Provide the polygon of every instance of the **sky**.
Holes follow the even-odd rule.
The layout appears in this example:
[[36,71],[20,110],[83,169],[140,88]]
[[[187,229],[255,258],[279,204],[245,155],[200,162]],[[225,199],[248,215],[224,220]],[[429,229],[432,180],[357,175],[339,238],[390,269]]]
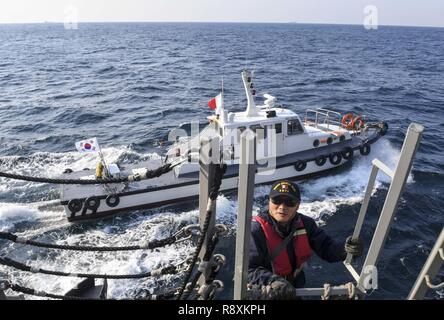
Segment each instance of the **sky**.
[[281,22],[351,24],[363,24],[366,16],[363,9],[372,4],[377,8],[378,20],[379,25],[439,26],[444,28],[444,0],[0,0],[0,23],[65,22],[67,17],[77,16],[77,22],[159,22],[170,21],[193,22]]

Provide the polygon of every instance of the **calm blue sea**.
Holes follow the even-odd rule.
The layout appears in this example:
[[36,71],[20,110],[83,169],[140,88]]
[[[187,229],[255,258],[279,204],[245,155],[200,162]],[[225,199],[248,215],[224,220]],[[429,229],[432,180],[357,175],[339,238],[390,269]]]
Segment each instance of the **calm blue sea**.
[[[76,141],[97,136],[108,160],[128,163],[156,157],[162,154],[155,141],[167,138],[169,131],[184,122],[205,119],[211,112],[206,105],[208,100],[218,94],[223,76],[226,108],[232,111],[244,110],[246,102],[239,72],[246,67],[255,71],[254,81],[260,103],[263,92],[278,97],[278,102],[303,116],[306,108],[324,107],[345,113],[366,114],[368,119],[386,121],[390,128],[388,134],[374,146],[370,158],[356,160],[354,164],[329,176],[300,183],[303,194],[302,212],[315,218],[335,238],[342,242],[352,232],[370,171],[372,158],[378,157],[394,168],[408,126],[412,121],[425,125],[424,135],[395,220],[379,264],[379,288],[371,293],[368,299],[402,299],[407,296],[433,245],[444,224],[443,198],[444,158],[442,132],[444,128],[444,28],[381,27],[377,30],[365,30],[362,26],[289,24],[126,23],[80,24],[78,30],[65,30],[61,24],[0,25],[0,170],[55,177],[66,168],[80,169],[95,166],[96,159],[78,154],[73,146]],[[50,205],[59,196],[56,186],[0,179],[0,230],[50,242],[107,245],[123,245],[166,236],[186,223],[197,222],[197,202],[128,214],[105,220],[72,225],[66,222],[62,208]],[[194,244],[184,243],[157,251],[103,254],[49,251],[14,245],[0,241],[0,251],[29,264],[63,271],[111,273],[137,273],[181,260],[193,251]],[[219,298],[232,299],[235,230],[237,201],[235,194],[220,196],[218,200],[218,220],[230,226],[231,234],[217,249],[228,257],[228,263],[220,274],[226,288]],[[116,298],[142,297],[146,293],[177,286],[180,277],[171,276],[160,279],[110,281],[110,296]],[[54,293],[62,293],[79,280],[24,273],[0,266],[0,273],[21,284]],[[315,258],[307,269],[308,286],[321,286],[325,283],[341,284],[352,280],[341,264],[327,264]],[[363,240],[368,248],[388,187],[388,180],[381,175],[378,180],[363,232]],[[265,204],[268,188],[263,186],[255,190],[255,210]],[[443,299],[442,291],[428,293],[429,298]],[[357,269],[363,262],[362,258],[355,262]]]

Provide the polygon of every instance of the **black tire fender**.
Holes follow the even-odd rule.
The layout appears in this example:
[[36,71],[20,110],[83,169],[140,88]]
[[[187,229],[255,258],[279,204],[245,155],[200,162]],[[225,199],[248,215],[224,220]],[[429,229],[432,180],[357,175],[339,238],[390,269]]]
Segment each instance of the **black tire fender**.
[[114,194],[111,194],[107,196],[105,202],[106,200],[106,204],[110,207],[114,207],[118,206],[120,202],[120,198],[119,196]]
[[316,165],[321,166],[322,166],[326,163],[327,159],[327,157],[323,155],[319,155],[321,156],[318,156],[315,160]]
[[359,150],[361,155],[365,156],[369,154],[371,150],[370,144],[366,143],[362,145]]
[[350,147],[346,147],[346,149],[345,147],[341,153],[342,157],[347,160],[350,160],[353,156],[354,152],[352,148]]
[[68,203],[68,208],[73,215],[81,210],[83,205],[81,200],[79,199],[70,199]]
[[329,160],[332,165],[337,165],[342,161],[342,157],[341,153],[337,152],[335,152],[329,155]]
[[296,170],[297,171],[302,171],[306,168],[307,164],[307,162],[303,160],[299,160],[295,163],[294,167]]
[[100,205],[100,199],[98,197],[92,196],[94,197],[90,197],[85,200],[85,208],[89,209],[94,211],[98,209]]

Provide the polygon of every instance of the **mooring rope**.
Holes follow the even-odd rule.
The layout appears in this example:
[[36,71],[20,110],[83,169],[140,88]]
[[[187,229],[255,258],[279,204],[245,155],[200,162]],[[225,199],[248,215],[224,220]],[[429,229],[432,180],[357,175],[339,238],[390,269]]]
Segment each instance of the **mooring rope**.
[[171,265],[166,267],[153,270],[148,272],[137,274],[107,275],[109,274],[96,274],[76,273],[56,271],[48,270],[29,266],[20,262],[5,256],[0,257],[0,264],[7,266],[12,267],[19,270],[27,272],[37,273],[60,276],[70,277],[91,278],[114,279],[137,279],[151,277],[159,277],[166,274],[177,274],[179,270],[180,270],[178,266]]
[[188,288],[187,287],[188,291],[183,293],[182,298],[182,300],[186,300],[191,293],[195,287],[200,276],[204,273],[206,268],[207,268],[219,239],[218,240],[218,235],[219,234],[215,233],[212,238],[208,245],[203,257],[203,258],[199,265],[198,269],[193,278]]
[[186,275],[178,294],[177,300],[181,300],[182,296],[190,278],[206,237],[209,225],[212,215],[215,210],[216,206],[216,202],[218,194],[221,184],[223,176],[226,171],[227,167],[224,163],[224,165],[215,165],[215,174],[214,178],[211,182],[211,184],[209,192],[209,196],[206,215],[202,229],[201,235],[200,235],[197,246],[192,259],[186,271]]
[[176,243],[176,242],[185,240],[191,238],[192,233],[187,226],[172,236],[162,239],[157,239],[147,242],[143,244],[130,246],[108,247],[77,246],[73,245],[62,245],[46,243],[27,239],[18,236],[12,233],[6,232],[0,232],[0,239],[2,239],[21,244],[44,248],[65,250],[84,251],[94,251],[103,252],[122,251],[141,250],[152,249],[162,247]]
[[146,174],[143,175],[137,174],[121,178],[110,178],[93,180],[91,179],[61,179],[57,178],[37,177],[28,176],[3,172],[0,172],[0,177],[18,180],[33,182],[45,183],[58,184],[71,184],[86,185],[105,184],[120,183],[138,181],[155,178],[160,176],[170,171],[176,166],[182,163],[181,162],[174,164],[168,163],[156,169],[152,170],[147,170]]
[[[113,299],[108,299],[80,297],[76,296],[61,295],[45,292],[46,291],[36,290],[31,288],[16,284],[15,284],[8,281],[3,283],[3,287],[2,290],[10,289],[14,291],[29,295],[48,298],[54,299],[69,300],[115,300]],[[174,289],[161,294],[151,294],[143,298],[145,300],[164,300],[171,299],[177,293],[177,289]]]

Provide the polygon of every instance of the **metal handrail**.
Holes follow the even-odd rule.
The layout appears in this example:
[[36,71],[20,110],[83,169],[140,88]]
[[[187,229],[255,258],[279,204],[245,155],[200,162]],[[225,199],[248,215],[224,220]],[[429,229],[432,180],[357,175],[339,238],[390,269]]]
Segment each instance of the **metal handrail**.
[[[306,109],[305,118],[305,123],[309,122],[308,121],[308,113],[310,112],[315,113],[315,122],[314,124],[316,128],[318,127],[319,117],[319,115],[325,116],[325,118],[323,124],[327,124],[327,129],[329,129],[329,125],[337,125],[341,127],[344,127],[341,121],[342,119],[342,114],[338,112],[326,109],[320,108],[316,108],[318,109]],[[333,114],[339,117],[339,121],[334,120],[330,119],[331,115],[332,114]]]

